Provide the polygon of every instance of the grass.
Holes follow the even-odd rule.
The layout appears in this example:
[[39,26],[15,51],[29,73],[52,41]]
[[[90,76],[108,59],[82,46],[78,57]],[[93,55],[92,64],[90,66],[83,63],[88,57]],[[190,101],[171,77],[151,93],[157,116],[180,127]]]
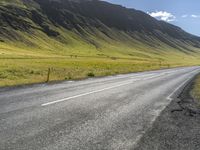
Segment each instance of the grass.
[[174,67],[182,65],[180,64],[171,64],[163,63],[161,64],[157,62],[141,61],[134,60],[130,59],[120,59],[89,57],[79,57],[73,58],[69,57],[65,57],[33,58],[0,58],[0,86],[7,86],[23,84],[38,83],[47,81],[48,68],[51,68],[50,75],[50,81],[65,80],[79,79],[83,79],[89,77],[94,77],[111,75],[125,73],[142,71],[147,70],[151,70],[163,68]]
[[198,101],[200,105],[200,75],[198,75],[195,81],[195,83],[191,92],[192,96],[197,100],[198,100]]

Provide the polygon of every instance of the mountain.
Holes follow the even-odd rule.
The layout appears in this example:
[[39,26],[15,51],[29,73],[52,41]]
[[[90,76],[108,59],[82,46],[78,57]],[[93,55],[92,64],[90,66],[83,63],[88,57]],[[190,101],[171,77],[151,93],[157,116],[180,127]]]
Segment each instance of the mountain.
[[[200,38],[184,31],[180,28],[162,21],[159,21],[153,18],[144,12],[133,9],[128,9],[118,5],[114,5],[107,2],[96,0],[8,0],[0,0],[0,41],[6,43],[15,41],[15,43],[21,43],[25,47],[47,49],[57,49],[58,53],[62,52],[63,55],[71,53],[80,54],[82,55],[86,53],[75,50],[77,45],[78,50],[82,45],[84,50],[88,48],[92,51],[93,55],[112,55],[113,50],[119,56],[134,56],[134,52],[141,53],[141,54],[149,48],[149,53],[158,53],[158,51],[164,51],[168,49],[179,51],[183,53],[190,53],[195,51],[199,52],[198,48],[200,48]],[[116,43],[122,43],[128,47],[128,52],[125,50],[114,49]],[[63,49],[69,49],[73,47],[72,52],[67,51],[63,53]],[[48,40],[53,41],[54,45],[50,44],[48,47]],[[113,49],[109,47],[113,45]]]
[[163,21],[159,21],[145,13],[141,11],[133,9],[128,9],[122,6],[109,3],[104,1],[96,0],[0,0],[0,81],[6,84],[8,82],[12,84],[19,83],[30,82],[30,77],[33,82],[43,81],[46,76],[45,70],[49,67],[53,67],[63,71],[53,74],[55,80],[86,77],[88,72],[92,72],[96,75],[104,75],[161,68],[168,66],[198,65],[200,56],[200,38],[190,34],[178,27]]

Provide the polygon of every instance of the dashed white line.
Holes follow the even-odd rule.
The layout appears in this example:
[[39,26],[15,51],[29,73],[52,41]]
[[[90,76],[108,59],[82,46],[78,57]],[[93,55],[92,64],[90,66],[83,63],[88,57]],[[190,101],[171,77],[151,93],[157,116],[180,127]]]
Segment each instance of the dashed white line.
[[148,77],[142,80],[152,79],[153,78],[162,76],[164,74],[161,74],[159,75]]
[[[65,98],[58,100],[57,100],[50,102],[42,104],[41,106],[46,106],[58,103],[72,99],[73,99],[84,96],[100,92],[107,90],[108,90],[119,87],[127,85],[133,83],[134,81],[145,80],[151,79],[153,78],[162,76],[166,74],[170,74],[168,73],[160,73],[162,74],[151,76],[152,77],[142,78],[137,78],[139,79],[135,78],[134,80],[134,77],[131,81],[123,83],[113,86],[112,86],[98,90],[93,91],[77,95]],[[166,98],[170,100],[171,100],[171,96],[181,87],[186,83],[189,79],[182,84],[172,93]],[[153,74],[148,74],[151,75]]]
[[131,80],[131,81],[117,85],[105,88],[98,90],[85,93],[73,96],[58,100],[42,104],[41,106],[45,106],[50,105],[57,103],[58,103],[72,99],[88,95],[100,92],[111,89],[119,87],[133,83],[133,82],[137,80],[132,81],[134,80]]
[[130,78],[132,78],[132,79],[136,78],[140,78],[150,76],[155,75],[156,74],[149,74],[145,75],[136,75]]
[[[46,106],[58,103],[72,99],[73,99],[84,96],[100,92],[107,90],[108,90],[119,87],[133,83],[135,81],[149,79],[151,78],[146,78],[144,79],[132,79],[131,81],[117,85],[105,88],[98,90],[85,93],[73,96],[58,100],[42,104],[41,106]],[[155,76],[150,77],[153,78],[161,76],[162,75],[157,75]]]

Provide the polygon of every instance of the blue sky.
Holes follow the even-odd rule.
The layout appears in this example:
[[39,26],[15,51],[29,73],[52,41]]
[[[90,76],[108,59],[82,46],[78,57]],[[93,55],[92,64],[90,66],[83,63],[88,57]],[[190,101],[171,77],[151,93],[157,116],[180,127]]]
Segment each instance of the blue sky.
[[186,31],[193,34],[200,36],[200,0],[104,0],[113,3],[122,5],[129,8],[134,8],[138,10],[141,10],[145,12],[158,19],[160,19],[180,27]]

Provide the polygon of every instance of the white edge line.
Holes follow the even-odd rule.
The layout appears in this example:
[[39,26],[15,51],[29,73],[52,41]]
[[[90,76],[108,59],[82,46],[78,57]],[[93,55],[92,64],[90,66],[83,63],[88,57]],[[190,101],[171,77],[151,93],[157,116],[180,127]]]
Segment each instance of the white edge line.
[[172,100],[173,99],[172,96],[184,85],[190,80],[192,79],[190,78],[188,79],[180,85],[168,96],[167,97],[168,100]]
[[[167,95],[167,100],[171,100],[170,101],[174,98],[171,97],[183,86],[190,80],[194,77],[192,77],[190,78],[185,81],[180,85],[168,96]],[[195,70],[192,72],[190,73],[196,72],[198,70],[199,72],[198,68],[197,70]]]

